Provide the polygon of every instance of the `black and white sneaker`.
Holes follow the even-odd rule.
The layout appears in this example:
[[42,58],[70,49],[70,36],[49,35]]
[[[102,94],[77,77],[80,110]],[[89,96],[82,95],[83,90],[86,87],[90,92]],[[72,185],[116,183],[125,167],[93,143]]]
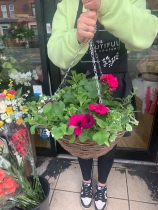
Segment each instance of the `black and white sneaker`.
[[80,197],[81,205],[84,209],[89,209],[91,206],[93,193],[92,188],[92,183],[89,183],[83,182],[82,185]]
[[94,200],[95,206],[95,210],[106,210],[107,206],[107,188],[106,186],[102,187],[101,187],[97,185],[96,188],[96,192],[94,196],[95,202]]

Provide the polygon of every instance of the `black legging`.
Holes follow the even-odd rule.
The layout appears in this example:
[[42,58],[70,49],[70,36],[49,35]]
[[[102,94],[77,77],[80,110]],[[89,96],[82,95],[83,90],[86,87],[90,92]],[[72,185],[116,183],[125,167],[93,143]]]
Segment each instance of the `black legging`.
[[[116,146],[106,154],[98,158],[98,181],[101,183],[106,183],[108,176],[112,167],[114,161],[115,153]],[[90,180],[91,178],[92,167],[93,159],[88,159],[88,160],[80,158],[78,158],[78,159],[80,166],[83,178],[86,181]]]

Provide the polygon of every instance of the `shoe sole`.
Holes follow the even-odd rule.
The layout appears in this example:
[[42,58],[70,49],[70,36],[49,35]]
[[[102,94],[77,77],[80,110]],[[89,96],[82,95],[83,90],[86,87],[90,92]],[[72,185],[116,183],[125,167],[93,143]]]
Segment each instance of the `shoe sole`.
[[82,204],[80,200],[80,204],[82,208],[86,210],[91,209],[91,205],[89,208],[82,207],[84,206]]
[[[94,203],[95,210],[97,210],[99,209],[96,209],[96,207]],[[104,210],[108,209],[107,208],[107,204],[105,208]]]

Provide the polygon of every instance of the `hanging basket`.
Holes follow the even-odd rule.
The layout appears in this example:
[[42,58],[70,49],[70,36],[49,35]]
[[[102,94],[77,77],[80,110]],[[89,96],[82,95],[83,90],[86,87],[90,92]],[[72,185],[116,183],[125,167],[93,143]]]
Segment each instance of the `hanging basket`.
[[112,142],[110,142],[110,146],[104,145],[101,146],[99,145],[95,142],[91,140],[87,140],[87,141],[83,143],[77,138],[76,139],[74,143],[69,143],[69,136],[67,136],[65,135],[62,139],[58,140],[58,141],[62,147],[72,155],[80,158],[85,159],[97,158],[100,156],[104,155],[109,152],[109,151],[113,149],[113,147],[117,144],[120,139],[125,133],[125,131],[118,133],[116,140]]

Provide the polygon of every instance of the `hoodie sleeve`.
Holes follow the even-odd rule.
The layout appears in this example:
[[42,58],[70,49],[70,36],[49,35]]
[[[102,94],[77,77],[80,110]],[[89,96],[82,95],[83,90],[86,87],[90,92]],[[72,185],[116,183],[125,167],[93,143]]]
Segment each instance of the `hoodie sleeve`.
[[129,51],[139,51],[147,48],[151,46],[158,32],[158,18],[150,13],[150,11],[146,9],[146,0],[102,0],[100,9],[98,11],[98,18],[101,24],[112,34],[117,37],[124,43],[125,43],[126,47]]
[[[52,30],[52,34],[48,42],[47,46],[48,52],[48,56],[53,63],[57,66],[63,69],[67,69],[70,65],[79,48],[79,45],[77,41],[76,33],[76,29],[68,29],[68,20],[66,8],[66,0],[62,0],[62,2],[58,3],[58,7],[53,19]],[[76,59],[76,60],[73,65],[74,67],[84,55],[88,49],[89,45],[88,44],[84,44]],[[70,13],[71,20],[73,18]]]

